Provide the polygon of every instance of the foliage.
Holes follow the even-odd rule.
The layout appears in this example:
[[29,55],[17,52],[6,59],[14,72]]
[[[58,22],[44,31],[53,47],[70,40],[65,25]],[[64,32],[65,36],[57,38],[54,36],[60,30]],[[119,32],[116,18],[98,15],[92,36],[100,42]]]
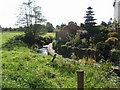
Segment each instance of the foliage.
[[16,28],[12,28],[10,27],[8,28],[2,28],[2,32],[7,31],[16,31]]
[[96,60],[98,61],[102,59],[106,61],[107,60],[110,58],[110,53],[111,47],[108,43],[100,42],[96,44]]
[[[19,35],[17,36],[15,36],[7,41],[7,42],[2,44],[2,49],[9,50],[7,51],[13,50],[17,47],[26,47],[24,46],[28,47],[27,46],[23,41],[22,42],[23,36]],[[21,40],[21,38],[22,38],[22,39]]]
[[120,41],[118,41],[118,43],[116,45],[116,49],[120,50]]
[[105,26],[97,26],[97,29],[100,30],[107,30],[109,28]]
[[114,37],[109,37],[111,38],[108,38],[105,42],[112,46],[115,46],[118,41],[118,38]]
[[83,38],[85,39],[81,39],[81,35],[80,34],[76,34],[75,38],[73,40],[73,38],[68,42],[66,42],[66,45],[69,46],[82,48],[88,47],[87,43],[87,39]]
[[110,32],[109,34],[108,32],[108,37],[114,37],[119,38],[119,34],[116,32]]
[[60,25],[56,25],[56,29],[59,30],[60,29]]
[[94,19],[93,14],[94,16],[93,12],[95,11],[92,11],[93,7],[92,9],[90,5],[87,9],[89,10],[87,11],[86,12],[86,17],[85,15],[86,20],[85,21],[85,28],[88,32],[90,35],[90,36],[94,35],[94,27],[96,23],[95,20],[97,19]]
[[95,34],[94,39],[94,43],[97,44],[99,42],[103,41],[104,42],[108,37],[108,30],[99,30],[97,34]]
[[118,65],[120,64],[120,50],[112,49],[111,52],[111,61]]
[[[77,82],[76,70],[84,70],[85,74],[84,75],[84,79],[85,85],[84,83],[85,88],[108,88],[106,87],[115,88],[120,88],[120,78],[116,76],[112,69],[111,68],[111,63],[107,62],[105,63],[101,63],[98,65],[97,65],[94,63],[88,62],[84,59],[77,61],[70,59],[68,59],[62,58],[58,56],[52,64],[51,61],[53,57],[49,56],[46,56],[38,54],[37,53],[30,50],[22,41],[16,40],[16,46],[11,46],[14,44],[10,42],[10,47],[14,47],[14,49],[9,49],[11,50],[4,49],[1,51],[3,55],[2,56],[2,87],[5,88],[27,88],[31,89],[42,88],[77,88],[76,82]],[[9,42],[7,38],[6,41],[4,41],[4,44]],[[5,38],[3,35],[3,41],[4,39]],[[9,47],[5,47],[3,48],[7,48]]]
[[106,22],[102,21],[101,24],[101,26],[108,26],[108,24]]
[[69,37],[74,38],[75,38],[75,34],[76,35],[78,30],[80,30],[80,27],[78,26],[77,25],[75,22],[71,21],[67,23],[69,24],[62,29],[65,30],[66,30]]
[[54,28],[52,24],[49,22],[48,21],[46,26],[48,31],[49,32],[53,32]]
[[21,11],[18,17],[18,25],[22,25],[21,24],[25,26],[26,28],[24,32],[25,32],[25,38],[30,40],[33,41],[39,34],[40,30],[38,30],[38,24],[40,24],[45,21],[46,21],[43,17],[41,11],[40,12],[41,8],[40,6],[36,6],[34,2],[34,0],[28,0],[27,2],[23,2],[23,4],[21,10]]
[[67,25],[63,23],[60,25],[61,30]]
[[5,43],[6,42],[11,38],[17,35],[24,35],[24,33],[22,32],[18,32],[14,31],[16,32],[3,32],[1,33],[2,37],[1,35],[2,39],[2,43]]
[[120,32],[120,22],[114,21],[112,24],[112,31],[116,31],[116,32],[120,33],[119,30]]

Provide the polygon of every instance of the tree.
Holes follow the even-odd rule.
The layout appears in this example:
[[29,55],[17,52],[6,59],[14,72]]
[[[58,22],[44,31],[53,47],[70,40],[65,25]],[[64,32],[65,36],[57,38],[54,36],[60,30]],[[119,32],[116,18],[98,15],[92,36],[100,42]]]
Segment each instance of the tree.
[[53,32],[54,28],[52,24],[50,22],[46,22],[48,23],[46,24],[48,32]]
[[39,35],[38,31],[39,33],[39,28],[38,30],[37,26],[40,26],[36,24],[40,24],[45,21],[47,20],[43,18],[45,17],[43,17],[41,11],[40,13],[41,7],[39,6],[35,6],[37,7],[33,7],[33,15],[32,15],[34,22],[34,27],[33,31],[34,37],[38,36]]
[[63,23],[60,25],[61,30],[67,25]]
[[76,22],[71,21],[67,23],[69,24],[67,25],[75,24],[73,25],[77,25]]
[[33,0],[28,0],[27,2],[23,2],[21,9],[22,10],[19,15],[18,18],[18,24],[23,26],[26,27],[25,32],[24,30],[25,34],[25,37],[30,39],[34,38],[32,39],[35,39],[40,31],[39,29],[38,31],[37,24],[41,24],[43,22],[47,20],[43,18],[45,17],[43,17],[41,11],[40,13],[41,7],[40,6],[36,6],[35,3],[35,1]]
[[85,29],[85,24],[84,23],[80,23],[80,25],[81,29]]
[[86,12],[86,16],[83,18],[87,18],[85,20],[85,28],[88,32],[90,35],[90,36],[94,35],[94,27],[96,23],[95,20],[97,19],[93,19],[95,18],[92,16],[96,14],[92,14],[95,12],[91,10],[94,9],[89,6],[87,9],[89,10],[87,11]]
[[108,24],[106,22],[102,21],[101,24],[101,26],[108,26]]
[[60,25],[56,25],[56,29],[60,29]]

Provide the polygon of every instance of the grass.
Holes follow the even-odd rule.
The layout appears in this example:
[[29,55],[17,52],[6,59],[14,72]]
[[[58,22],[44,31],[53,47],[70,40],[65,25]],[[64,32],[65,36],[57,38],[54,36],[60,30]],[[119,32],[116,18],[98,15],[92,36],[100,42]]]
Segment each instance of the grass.
[[0,35],[2,39],[2,43],[4,43],[8,41],[8,40],[16,35],[20,35],[24,33],[22,32],[18,32],[14,31],[16,32],[4,32],[0,34],[2,35]]
[[[12,41],[8,41],[10,40],[8,39],[13,37],[13,33],[4,33],[2,37],[3,39],[4,44],[10,42],[9,45],[5,45],[2,50],[1,53],[2,51],[2,87],[5,88],[77,88],[77,79],[76,70],[84,70],[85,74],[84,78],[85,82],[85,88],[105,88],[109,87],[114,88],[120,88],[120,78],[115,75],[115,73],[113,73],[111,67],[111,63],[107,62],[105,63],[101,63],[99,66],[89,60],[86,63],[86,60],[84,59],[77,61],[70,59],[59,57],[57,57],[53,63],[51,61],[53,57],[48,55],[48,56],[41,55],[35,52],[28,48],[26,44],[21,41],[19,41],[12,39]],[[18,35],[16,34],[14,33],[14,35]]]
[[55,38],[55,33],[51,32],[53,33],[46,33],[41,36],[46,37],[50,36],[54,38]]
[[[11,38],[16,35],[20,35],[25,33],[21,32],[18,32],[14,31],[15,32],[6,32],[0,33],[0,41],[2,38],[2,43],[4,43]],[[46,33],[42,34],[43,37],[47,37],[50,36],[54,38],[55,38],[55,33],[53,32],[51,33]]]

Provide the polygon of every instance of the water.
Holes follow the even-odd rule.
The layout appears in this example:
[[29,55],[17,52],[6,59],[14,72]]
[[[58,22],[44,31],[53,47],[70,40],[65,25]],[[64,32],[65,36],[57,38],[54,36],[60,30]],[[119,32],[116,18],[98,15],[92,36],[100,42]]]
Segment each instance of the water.
[[47,48],[40,48],[42,49],[38,49],[37,52],[44,55],[48,55],[48,51]]

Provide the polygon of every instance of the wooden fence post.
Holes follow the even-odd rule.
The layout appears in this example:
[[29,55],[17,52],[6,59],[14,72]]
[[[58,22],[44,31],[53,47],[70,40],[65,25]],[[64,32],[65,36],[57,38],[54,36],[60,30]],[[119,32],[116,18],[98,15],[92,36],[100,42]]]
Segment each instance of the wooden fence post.
[[77,86],[78,90],[84,90],[84,71],[82,70],[77,70]]
[[57,54],[54,54],[53,58],[51,62],[54,62],[54,58],[55,59]]

